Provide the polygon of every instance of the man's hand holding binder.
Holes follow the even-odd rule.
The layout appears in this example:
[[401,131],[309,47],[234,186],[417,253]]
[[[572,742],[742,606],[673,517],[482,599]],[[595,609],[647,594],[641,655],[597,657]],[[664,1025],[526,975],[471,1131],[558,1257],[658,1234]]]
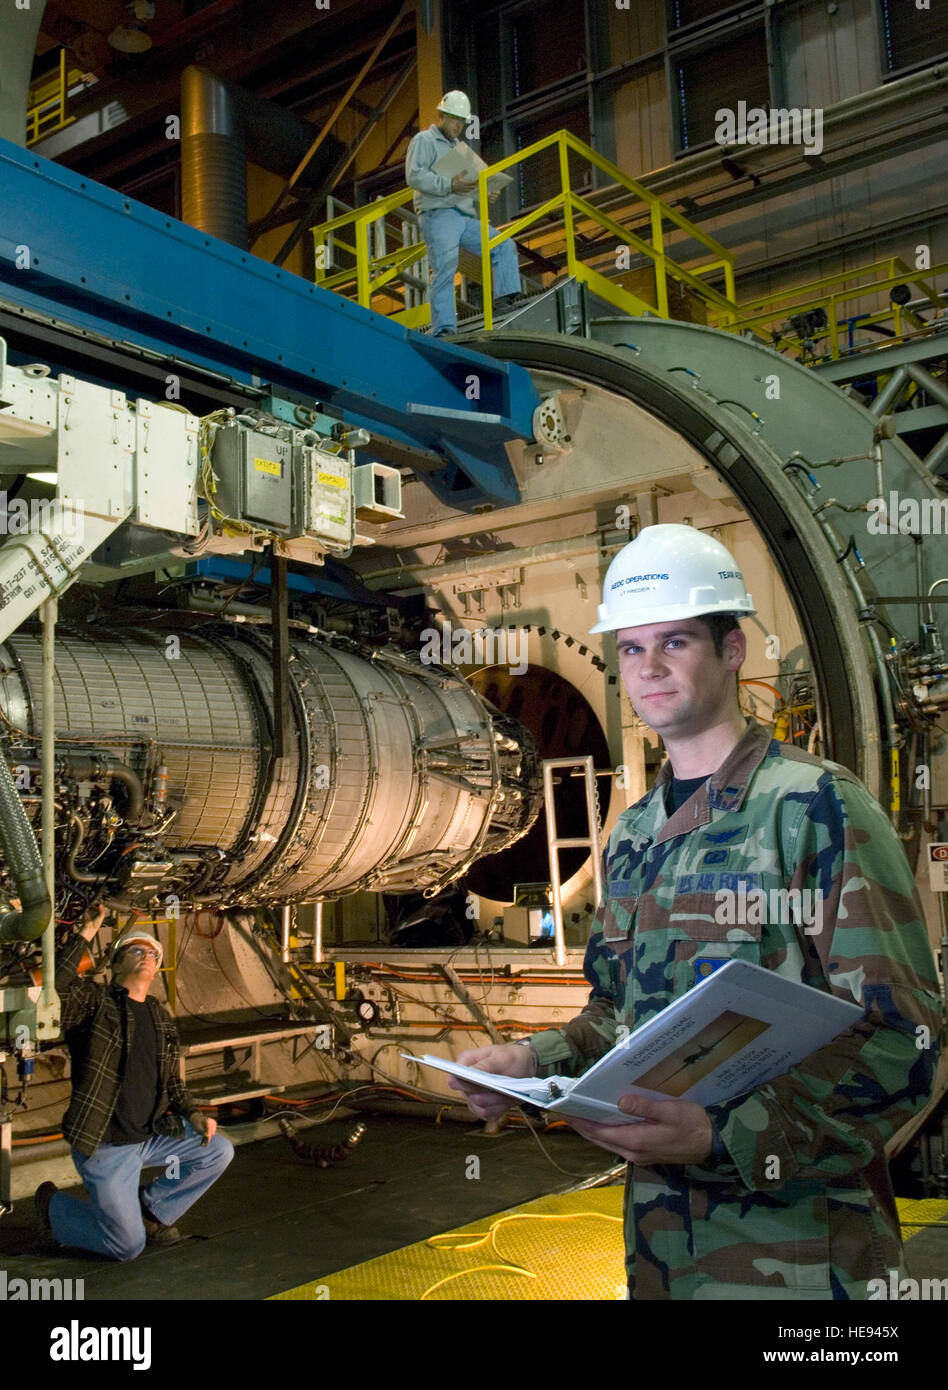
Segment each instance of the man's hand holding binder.
[[[657,1101],[634,1093],[620,1098],[618,1105],[622,1111],[644,1122],[636,1125],[610,1125],[581,1120],[564,1114],[562,1118],[591,1142],[631,1162],[646,1164],[679,1163],[702,1163],[711,1155],[713,1136],[711,1122],[704,1108],[692,1102],[680,1100]],[[458,1057],[459,1064],[510,1077],[528,1077],[535,1074],[533,1055],[530,1048],[521,1044],[504,1044],[467,1051]],[[483,1120],[498,1120],[515,1102],[493,1091],[479,1090],[467,1080],[451,1076],[449,1086],[464,1093],[470,1110]]]
[[[534,1055],[530,1047],[519,1044],[505,1044],[488,1046],[463,1052],[457,1059],[459,1063],[495,1074],[517,1078],[523,1078],[535,1075]],[[462,1078],[450,1077],[449,1086],[464,1093],[469,1109],[480,1118],[486,1120],[497,1120],[510,1109],[515,1102],[495,1092],[478,1089]]]
[[677,1099],[659,1101],[636,1094],[620,1097],[618,1104],[622,1111],[644,1122],[633,1126],[598,1124],[563,1115],[564,1119],[589,1141],[631,1162],[648,1166],[659,1164],[704,1164],[712,1154],[713,1130],[706,1110],[696,1103]]

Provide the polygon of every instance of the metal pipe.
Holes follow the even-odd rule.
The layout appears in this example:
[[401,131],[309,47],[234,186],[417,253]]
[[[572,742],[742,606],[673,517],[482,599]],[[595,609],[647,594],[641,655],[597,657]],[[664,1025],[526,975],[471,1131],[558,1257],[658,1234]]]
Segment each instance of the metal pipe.
[[290,943],[293,920],[293,907],[289,904],[284,904],[281,909],[281,960],[285,965],[291,962],[291,948]]
[[895,405],[902,395],[909,378],[908,370],[904,365],[898,367],[892,374],[885,386],[879,392],[869,407],[870,412],[878,418],[888,412],[890,407]]
[[[576,559],[627,544],[630,538],[627,531],[611,530],[593,537],[586,536],[540,543],[536,545],[493,553],[479,553],[443,565],[416,564],[372,572],[362,577],[362,582],[369,587],[385,587],[387,591],[398,594],[405,594],[421,590],[427,582],[476,577],[492,567],[501,566],[505,569],[563,559]],[[398,588],[391,586],[392,576],[410,576],[413,582],[412,587]]]
[[34,0],[33,6],[20,4],[15,5],[15,16],[5,19],[0,69],[0,137],[19,146],[26,145],[27,115],[30,105],[30,87],[32,68],[45,10],[45,0]]
[[[60,764],[65,766],[69,775],[79,780],[121,782],[129,801],[123,813],[125,819],[134,824],[141,819],[144,808],[144,789],[141,779],[133,769],[106,756],[101,757],[67,750],[59,750],[58,757]],[[20,756],[17,764],[29,768],[41,768],[40,758]]]
[[323,949],[323,903],[321,899],[314,904],[313,963],[319,964],[324,960]]
[[37,1019],[42,1020],[59,1007],[55,986],[55,692],[55,630],[58,614],[58,598],[54,595],[44,601],[40,613],[42,624],[42,680],[41,773],[42,779],[41,828],[43,867],[49,901],[48,920],[42,938],[42,966],[43,974],[40,998],[37,1004]]
[[182,220],[235,246],[246,247],[248,243],[246,175],[246,160],[242,122],[227,84],[205,69],[189,65],[181,75],[182,122],[181,139],[182,196]]
[[[932,825],[932,802],[931,781],[930,776],[924,779],[922,802],[923,816],[923,824],[926,828]],[[920,754],[918,765],[930,768],[930,755],[931,757],[929,735],[927,730],[920,735],[918,746]]]
[[65,867],[68,875],[77,882],[92,884],[106,883],[109,874],[95,874],[80,870],[76,866],[76,859],[85,838],[85,829],[79,816],[73,813],[69,816],[71,830],[75,837],[70,844]]
[[941,438],[925,457],[923,461],[926,468],[930,473],[936,473],[941,464],[948,459],[948,428]]
[[[876,482],[876,498],[884,498],[883,458],[881,442],[877,441],[873,446],[873,459],[875,464]],[[886,512],[887,523],[891,529],[891,520]]]
[[906,365],[905,370],[910,378],[929,395],[940,404],[948,408],[948,387],[936,378],[923,367],[917,364],[911,363]]
[[[929,602],[927,608],[927,622],[930,627],[933,641],[933,649],[937,657],[941,658],[944,654],[940,634],[936,625],[933,604]],[[927,597],[930,599],[936,588],[943,584],[948,584],[948,575],[934,581],[929,588]]]
[[305,152],[311,148],[315,128],[289,110],[229,83],[204,67],[189,65],[181,74],[182,136],[181,140],[182,218],[191,225],[242,248],[248,245],[246,164],[248,156],[270,170],[284,175],[293,174],[293,182],[308,187],[318,182],[346,147],[335,136],[327,135],[320,158],[306,163]]

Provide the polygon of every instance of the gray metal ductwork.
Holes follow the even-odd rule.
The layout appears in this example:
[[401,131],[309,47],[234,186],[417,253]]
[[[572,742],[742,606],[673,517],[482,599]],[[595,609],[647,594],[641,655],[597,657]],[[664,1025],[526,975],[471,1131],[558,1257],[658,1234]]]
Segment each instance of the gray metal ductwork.
[[246,159],[242,123],[228,86],[206,70],[189,65],[182,74],[182,218],[186,223],[239,247],[247,247]]
[[[239,247],[248,246],[246,163],[248,158],[285,178],[294,172],[315,138],[315,128],[284,108],[233,86],[206,69],[192,64],[182,72],[182,215],[184,222]],[[336,161],[344,146],[333,137],[328,137],[298,182],[302,188],[314,187]]]
[[34,0],[28,9],[10,8],[10,12],[3,22],[3,42],[0,51],[0,137],[20,146],[25,146],[26,118],[29,101],[29,89],[37,41],[47,0]]

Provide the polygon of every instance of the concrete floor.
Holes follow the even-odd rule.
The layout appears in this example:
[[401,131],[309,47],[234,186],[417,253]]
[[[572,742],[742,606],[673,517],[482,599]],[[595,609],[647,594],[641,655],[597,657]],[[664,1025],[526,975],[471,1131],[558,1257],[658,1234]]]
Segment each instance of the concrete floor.
[[[571,1131],[556,1131],[541,1138],[557,1163],[576,1177],[558,1172],[542,1155],[533,1137],[524,1129],[505,1129],[495,1138],[486,1137],[480,1125],[396,1116],[366,1116],[367,1133],[345,1161],[325,1170],[300,1161],[282,1137],[239,1146],[227,1172],[179,1224],[186,1241],[165,1250],[149,1249],[136,1260],[122,1265],[84,1252],[39,1251],[32,1221],[32,1200],[20,1200],[0,1223],[0,1261],[9,1278],[82,1278],[85,1300],[258,1300],[547,1193],[563,1191],[610,1166],[609,1157]],[[340,1142],[351,1124],[334,1122],[304,1135],[323,1146]],[[480,1160],[480,1178],[467,1178],[471,1155]]]
[[[542,1156],[533,1137],[524,1129],[505,1129],[495,1138],[486,1137],[480,1125],[400,1116],[368,1116],[364,1139],[345,1161],[325,1170],[300,1161],[281,1137],[240,1145],[226,1174],[179,1224],[186,1240],[170,1249],[152,1250],[124,1265],[79,1252],[56,1253],[40,1246],[32,1224],[32,1200],[20,1200],[0,1224],[0,1267],[12,1278],[83,1279],[85,1301],[192,1300],[259,1300],[550,1192],[565,1191],[609,1167],[609,1157],[567,1129],[541,1136],[555,1161],[575,1177],[559,1172]],[[906,1243],[907,1272],[917,1280],[948,1277],[948,1227],[918,1231]],[[352,1122],[338,1121],[304,1134],[324,1146],[340,1142]],[[480,1160],[480,1178],[467,1178],[472,1155]]]

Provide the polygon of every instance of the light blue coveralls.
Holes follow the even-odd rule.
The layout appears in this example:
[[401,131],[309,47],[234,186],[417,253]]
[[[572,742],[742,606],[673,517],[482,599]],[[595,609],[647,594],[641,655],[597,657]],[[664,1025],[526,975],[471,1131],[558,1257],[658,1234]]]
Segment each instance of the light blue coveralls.
[[[415,190],[414,205],[427,247],[432,277],[430,290],[431,330],[436,337],[457,332],[454,286],[460,246],[480,257],[481,253],[480,226],[473,195],[452,192],[450,176],[433,173],[432,166],[457,143],[446,137],[437,125],[432,124],[429,129],[416,134],[410,143],[406,158],[406,183]],[[507,241],[491,251],[492,283],[494,299],[520,293],[520,281],[517,254],[513,241]],[[492,226],[488,234],[496,235]]]

